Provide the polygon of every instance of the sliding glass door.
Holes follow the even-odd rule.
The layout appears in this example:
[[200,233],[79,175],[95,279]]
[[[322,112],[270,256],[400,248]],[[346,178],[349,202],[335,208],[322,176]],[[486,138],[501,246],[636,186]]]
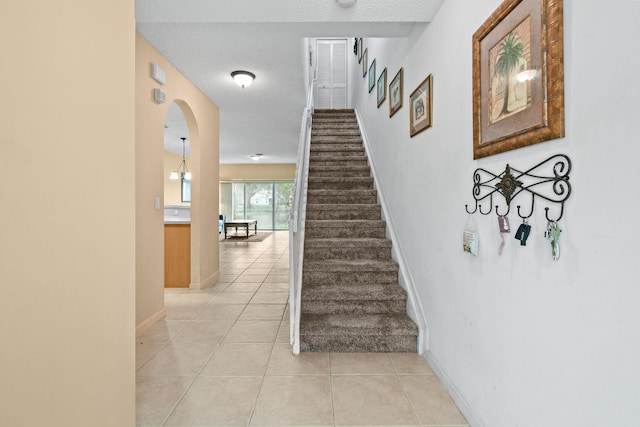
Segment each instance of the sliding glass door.
[[232,185],[232,219],[257,219],[257,224],[259,229],[268,230],[284,230],[288,229],[290,213],[292,204],[293,188],[292,182],[244,182],[240,183],[234,182]]
[[246,208],[245,219],[257,219],[258,228],[265,229],[273,229],[273,183],[245,183],[245,192]]

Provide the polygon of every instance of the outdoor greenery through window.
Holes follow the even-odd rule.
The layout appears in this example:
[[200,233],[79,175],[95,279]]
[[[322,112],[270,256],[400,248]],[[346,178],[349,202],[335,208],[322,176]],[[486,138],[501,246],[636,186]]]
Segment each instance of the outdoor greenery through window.
[[276,230],[287,230],[289,226],[289,220],[293,197],[293,182],[247,182],[237,183],[235,182],[231,184],[231,218],[235,220],[246,219],[256,219],[258,228],[265,230],[271,229]]

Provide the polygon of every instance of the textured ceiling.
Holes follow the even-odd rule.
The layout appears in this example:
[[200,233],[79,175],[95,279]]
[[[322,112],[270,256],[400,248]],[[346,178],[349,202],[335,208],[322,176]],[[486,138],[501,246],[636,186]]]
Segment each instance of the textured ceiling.
[[[301,116],[305,102],[303,37],[407,37],[415,23],[429,23],[444,0],[399,0],[393,1],[357,0],[355,6],[344,10],[333,0],[136,0],[137,31],[157,49],[220,109],[220,163],[250,163],[249,155],[258,151],[264,154],[263,163],[294,163],[296,158]],[[187,136],[179,110],[171,107],[168,114],[165,142],[169,149],[181,153],[182,147],[178,135]],[[238,68],[256,73],[256,79],[250,87],[242,89],[233,83],[230,73]]]

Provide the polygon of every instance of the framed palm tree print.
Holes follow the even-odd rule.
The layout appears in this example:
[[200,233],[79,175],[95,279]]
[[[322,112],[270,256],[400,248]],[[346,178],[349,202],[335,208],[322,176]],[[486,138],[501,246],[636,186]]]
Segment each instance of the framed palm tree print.
[[564,136],[563,15],[562,0],[505,0],[498,8],[473,35],[473,114],[474,158],[480,158]]

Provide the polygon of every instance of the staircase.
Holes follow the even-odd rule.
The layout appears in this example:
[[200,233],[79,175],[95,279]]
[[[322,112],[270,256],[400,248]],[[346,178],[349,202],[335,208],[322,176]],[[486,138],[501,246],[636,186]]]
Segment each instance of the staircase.
[[381,207],[378,202],[359,130],[353,110],[316,110],[313,117],[309,163],[309,176],[306,212],[300,332],[300,350],[322,352],[416,352],[418,328],[406,314],[406,293],[398,284],[398,265],[391,259],[391,242],[385,238],[385,225],[381,218]]

